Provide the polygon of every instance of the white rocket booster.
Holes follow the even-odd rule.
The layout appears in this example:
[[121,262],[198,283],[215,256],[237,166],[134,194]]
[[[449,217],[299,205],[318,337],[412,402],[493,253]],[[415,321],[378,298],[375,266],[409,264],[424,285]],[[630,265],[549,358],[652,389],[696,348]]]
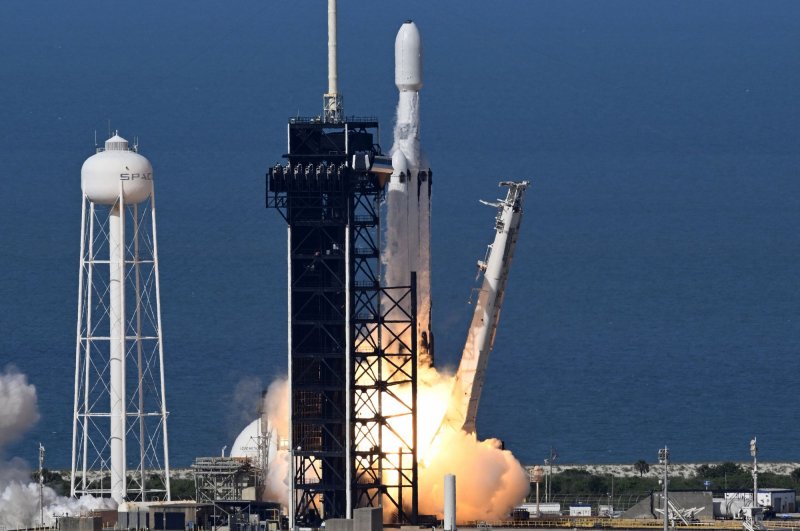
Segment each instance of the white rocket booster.
[[406,285],[411,271],[417,272],[417,313],[418,347],[420,362],[428,364],[432,363],[433,341],[430,324],[431,305],[430,298],[430,211],[431,173],[420,147],[419,91],[422,87],[422,46],[420,34],[416,25],[410,19],[401,26],[395,41],[395,83],[399,92],[392,158],[393,171],[387,192],[386,285]]
[[478,262],[479,271],[483,273],[483,281],[478,297],[448,406],[442,425],[471,433],[475,432],[477,413],[489,357],[492,350],[517,239],[522,215],[522,200],[529,181],[514,182],[508,181],[499,184],[508,188],[506,199],[494,203],[482,202],[498,209],[495,225],[495,239],[488,249],[486,259]]

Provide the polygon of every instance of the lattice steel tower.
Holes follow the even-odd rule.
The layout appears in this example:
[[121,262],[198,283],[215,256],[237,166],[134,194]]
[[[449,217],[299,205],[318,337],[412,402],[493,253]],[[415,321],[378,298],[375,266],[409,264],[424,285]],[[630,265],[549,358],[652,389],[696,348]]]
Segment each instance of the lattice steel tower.
[[385,521],[415,523],[417,516],[416,392],[417,351],[415,274],[403,286],[381,286],[380,237],[381,225],[380,204],[391,166],[377,142],[379,124],[375,118],[342,116],[342,99],[336,87],[336,0],[329,0],[329,84],[323,100],[323,114],[313,118],[290,118],[288,126],[287,162],[268,169],[266,207],[277,209],[288,223],[288,289],[290,404],[291,492],[290,525],[313,525],[330,518],[352,517],[352,508],[383,505]]
[[[127,500],[170,499],[168,447],[155,206],[152,165],[122,138],[114,134],[96,154],[86,160],[81,171],[82,209],[72,454],[71,496],[109,496],[119,503]],[[110,474],[110,485],[100,479]]]

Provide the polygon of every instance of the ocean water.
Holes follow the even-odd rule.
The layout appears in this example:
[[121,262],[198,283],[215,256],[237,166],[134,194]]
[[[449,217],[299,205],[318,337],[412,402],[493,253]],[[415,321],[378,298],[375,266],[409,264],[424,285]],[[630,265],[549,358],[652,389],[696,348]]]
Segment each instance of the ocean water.
[[[480,437],[498,437],[525,463],[540,462],[556,447],[561,462],[652,462],[660,445],[668,444],[676,461],[745,460],[754,434],[765,460],[800,460],[797,388],[800,384],[800,112],[796,97],[800,79],[800,3],[790,2],[527,1],[488,2],[450,1],[340,2],[340,84],[348,114],[376,114],[383,124],[381,142],[388,149],[397,92],[393,83],[393,38],[402,21],[412,17],[421,29],[425,48],[425,86],[422,91],[422,144],[434,166],[433,257],[434,324],[439,365],[455,366],[466,335],[476,261],[492,238],[494,213],[476,200],[499,198],[498,179],[531,179],[526,212],[478,420]],[[50,467],[69,467],[80,215],[79,167],[110,128],[139,143],[155,167],[172,463],[186,467],[196,455],[216,455],[253,416],[258,389],[286,371],[285,228],[280,216],[264,208],[265,172],[284,153],[287,116],[318,114],[326,81],[324,2],[211,1],[63,2],[8,0],[0,3],[0,145],[4,198],[0,214],[0,365],[13,364],[37,385],[42,420],[5,453],[35,461],[38,440],[47,447]]]

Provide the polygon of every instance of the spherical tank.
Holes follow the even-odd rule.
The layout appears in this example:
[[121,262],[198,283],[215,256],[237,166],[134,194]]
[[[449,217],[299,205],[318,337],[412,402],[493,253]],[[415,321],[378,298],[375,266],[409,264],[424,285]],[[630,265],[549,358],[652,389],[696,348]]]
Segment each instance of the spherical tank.
[[268,443],[267,454],[267,461],[272,462],[277,454],[278,448],[278,437],[277,432],[268,420],[266,427],[262,423],[262,419],[258,418],[245,427],[236,439],[231,448],[229,457],[244,457],[255,459],[258,457],[259,450],[258,446],[260,437],[264,437],[266,433],[271,433]]
[[120,194],[120,183],[125,204],[138,204],[150,197],[153,187],[153,172],[152,167],[148,159],[129,149],[127,141],[116,134],[105,142],[105,149],[87,159],[84,163],[81,170],[81,183],[82,189],[87,198],[94,203],[111,205],[117,202]]
[[422,73],[422,46],[420,33],[416,25],[410,20],[404,23],[398,32],[395,43],[395,82],[398,89],[405,91],[419,91],[423,86]]

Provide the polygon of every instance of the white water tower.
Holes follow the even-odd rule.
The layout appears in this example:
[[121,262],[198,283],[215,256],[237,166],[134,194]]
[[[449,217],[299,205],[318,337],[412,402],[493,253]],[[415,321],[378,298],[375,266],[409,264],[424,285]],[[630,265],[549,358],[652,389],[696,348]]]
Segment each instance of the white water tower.
[[119,504],[127,500],[170,499],[167,425],[156,226],[156,213],[153,189],[153,171],[150,162],[116,134],[105,142],[105,147],[86,160],[81,170],[82,208],[73,431],[71,496],[109,496]]

